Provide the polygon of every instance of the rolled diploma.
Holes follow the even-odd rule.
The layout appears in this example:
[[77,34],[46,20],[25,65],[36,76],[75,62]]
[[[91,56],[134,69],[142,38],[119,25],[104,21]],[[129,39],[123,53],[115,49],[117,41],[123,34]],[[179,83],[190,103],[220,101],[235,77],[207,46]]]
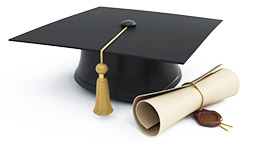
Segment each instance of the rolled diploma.
[[[190,85],[185,86],[181,87],[164,91],[158,94],[154,93],[138,96],[135,100],[133,104],[133,111],[135,120],[140,129],[147,135],[154,136],[158,134],[177,122],[186,116],[200,108],[202,101],[202,97],[198,90],[194,86]],[[235,73],[228,69],[222,68],[215,72],[196,82],[196,85],[202,93],[204,97],[204,101],[203,106],[215,103],[224,99],[230,97],[234,95],[238,92],[239,88],[239,80]]]

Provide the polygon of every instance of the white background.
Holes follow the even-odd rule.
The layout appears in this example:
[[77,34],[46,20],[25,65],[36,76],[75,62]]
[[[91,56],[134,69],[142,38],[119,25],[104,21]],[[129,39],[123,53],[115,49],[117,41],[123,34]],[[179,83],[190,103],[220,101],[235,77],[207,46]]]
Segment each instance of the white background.
[[[160,0],[156,1],[148,0],[131,0],[127,1],[121,0],[78,0],[68,1],[46,0],[42,1],[30,0],[8,0],[0,2],[0,105],[0,145],[58,145],[114,144],[132,145],[137,144],[191,144],[204,144],[208,142],[213,145],[228,144],[259,144],[260,102],[259,88],[260,84],[259,60],[260,8],[259,0],[218,0],[214,1],[204,0],[183,0],[179,1],[171,0]],[[150,137],[143,134],[137,127],[133,119],[131,104],[116,101],[112,101],[114,111],[112,115],[105,117],[96,116],[92,112],[95,102],[94,95],[80,87],[72,78],[80,57],[80,50],[49,46],[13,42],[9,42],[8,39],[51,22],[97,7],[98,6],[105,6],[162,12],[220,19],[224,20],[212,33],[182,68],[183,78],[180,84],[194,79],[220,63],[224,63],[224,67],[231,69],[240,77],[241,87],[238,94],[219,103],[212,105],[206,108],[218,111],[223,116],[223,122],[235,126],[227,132],[218,127],[212,128],[199,126],[191,115],[183,119],[158,136]]]

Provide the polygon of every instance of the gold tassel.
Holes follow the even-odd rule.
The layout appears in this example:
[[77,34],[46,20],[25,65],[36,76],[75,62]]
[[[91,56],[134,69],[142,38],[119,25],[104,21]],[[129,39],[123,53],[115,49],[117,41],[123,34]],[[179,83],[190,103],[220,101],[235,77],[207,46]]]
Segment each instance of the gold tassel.
[[113,111],[113,109],[111,105],[110,98],[109,87],[107,78],[105,76],[105,72],[106,74],[108,70],[108,66],[107,65],[103,63],[99,63],[96,67],[96,71],[99,75],[99,76],[96,83],[96,103],[95,107],[93,111],[95,114],[104,116],[107,115],[111,114]]
[[109,89],[108,81],[104,74],[106,74],[108,70],[108,66],[104,63],[103,62],[103,54],[104,50],[116,40],[128,27],[126,27],[122,30],[111,40],[101,49],[100,54],[100,62],[96,67],[96,72],[97,72],[99,76],[96,83],[96,102],[95,107],[93,111],[95,114],[104,116],[107,115],[111,114],[113,111],[113,109],[111,105]]

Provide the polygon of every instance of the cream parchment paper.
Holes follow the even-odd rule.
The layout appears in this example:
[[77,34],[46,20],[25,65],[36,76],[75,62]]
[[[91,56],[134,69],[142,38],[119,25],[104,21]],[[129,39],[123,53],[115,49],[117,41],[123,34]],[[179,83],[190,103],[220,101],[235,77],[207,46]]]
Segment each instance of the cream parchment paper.
[[[150,136],[154,136],[160,133],[186,116],[200,108],[202,97],[198,90],[192,85],[187,84],[180,87],[142,95],[137,96],[133,103],[133,110],[134,118],[137,124],[141,131]],[[221,65],[219,65],[208,72],[202,76],[192,82],[197,86],[202,93],[204,97],[204,101],[203,106],[204,106],[218,102],[226,98],[230,97],[234,95],[238,92],[239,88],[239,80],[236,74],[230,70],[224,68],[216,70]]]

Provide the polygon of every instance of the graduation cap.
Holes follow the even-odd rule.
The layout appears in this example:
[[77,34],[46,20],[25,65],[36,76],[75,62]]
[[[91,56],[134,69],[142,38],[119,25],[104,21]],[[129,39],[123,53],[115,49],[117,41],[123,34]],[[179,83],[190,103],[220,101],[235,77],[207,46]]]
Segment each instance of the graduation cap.
[[[115,99],[132,102],[135,97],[140,94],[176,87],[181,78],[181,71],[178,64],[184,64],[213,30],[221,23],[221,20],[163,13],[103,7],[98,7],[91,10],[57,21],[26,33],[9,40],[15,41],[58,46],[79,49],[81,50],[81,55],[80,62],[76,70],[74,77],[77,83],[83,87],[94,92],[96,89],[96,104],[94,112],[99,115],[105,115],[110,114],[113,110],[110,103],[110,96]],[[107,77],[109,80],[109,88],[108,83]]]

